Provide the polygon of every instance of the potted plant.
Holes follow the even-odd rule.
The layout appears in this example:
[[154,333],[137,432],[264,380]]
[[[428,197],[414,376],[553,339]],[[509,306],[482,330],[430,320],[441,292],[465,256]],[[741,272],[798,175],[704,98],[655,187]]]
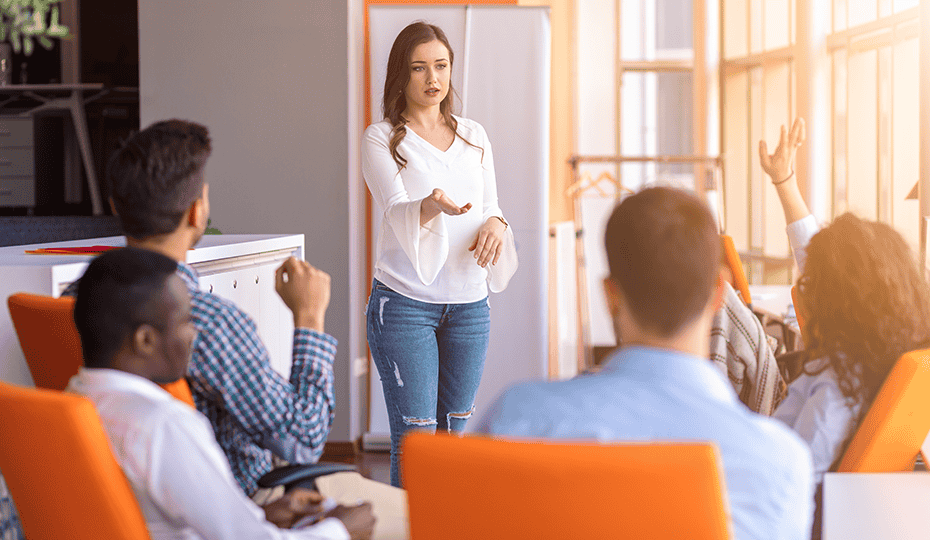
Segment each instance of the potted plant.
[[54,39],[70,38],[71,35],[67,27],[60,24],[60,3],[64,0],[0,0],[0,84],[10,84],[12,55],[21,53],[29,57],[34,50],[36,42],[47,50],[52,48]]

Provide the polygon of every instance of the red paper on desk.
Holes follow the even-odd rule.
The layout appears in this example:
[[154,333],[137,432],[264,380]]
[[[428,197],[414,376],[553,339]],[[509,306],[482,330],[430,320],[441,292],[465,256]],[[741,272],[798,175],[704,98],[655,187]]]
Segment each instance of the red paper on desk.
[[119,249],[121,246],[108,246],[96,245],[94,246],[68,247],[52,248],[45,248],[33,250],[25,250],[25,254],[50,255],[98,255],[110,250]]

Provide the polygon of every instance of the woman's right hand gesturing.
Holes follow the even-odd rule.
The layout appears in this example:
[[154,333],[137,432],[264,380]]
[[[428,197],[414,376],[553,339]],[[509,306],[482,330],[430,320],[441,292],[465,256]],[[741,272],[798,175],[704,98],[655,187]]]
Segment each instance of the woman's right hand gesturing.
[[463,206],[459,207],[439,188],[435,188],[430,196],[426,197],[421,201],[420,212],[420,225],[424,225],[433,219],[441,213],[452,215],[460,215],[465,213],[472,208],[472,204],[468,203]]

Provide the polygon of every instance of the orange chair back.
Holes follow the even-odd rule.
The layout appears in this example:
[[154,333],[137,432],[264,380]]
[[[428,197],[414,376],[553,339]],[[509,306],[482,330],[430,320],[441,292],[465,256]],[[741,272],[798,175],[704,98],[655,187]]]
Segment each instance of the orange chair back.
[[194,402],[192,394],[188,383],[186,379],[183,378],[171,383],[160,384],[160,386],[175,398],[187,404],[193,408],[196,408]]
[[0,468],[19,514],[25,536],[31,540],[96,540],[100,539],[149,540],[144,517],[128,482],[110,450],[109,442],[92,403],[83,397],[55,391],[19,387],[0,382]]
[[411,540],[457,540],[607,538],[668,539],[728,539],[728,519],[717,450],[710,444],[602,444],[533,442],[411,433],[404,441],[402,473],[408,496]]
[[8,305],[12,321],[33,380],[37,387],[61,391],[65,389],[71,377],[76,374],[83,362],[80,340],[73,319],[74,298],[68,297],[56,298],[25,293],[15,293],[8,298]]
[[752,301],[747,279],[743,267],[742,262],[736,249],[734,241],[729,235],[721,234],[721,239],[724,251],[725,259],[733,277],[733,286],[740,294],[744,302],[748,305],[752,304]]
[[[74,297],[56,298],[26,293],[15,293],[8,298],[8,306],[18,338],[35,385],[40,388],[63,391],[71,378],[83,364],[83,359],[80,339],[73,319]],[[185,379],[161,386],[176,398],[194,407],[193,397]]]
[[930,393],[930,349],[906,353],[895,364],[882,386],[845,452],[837,470],[841,472],[854,472],[859,473],[912,471],[918,454],[930,430],[930,404],[927,397]]

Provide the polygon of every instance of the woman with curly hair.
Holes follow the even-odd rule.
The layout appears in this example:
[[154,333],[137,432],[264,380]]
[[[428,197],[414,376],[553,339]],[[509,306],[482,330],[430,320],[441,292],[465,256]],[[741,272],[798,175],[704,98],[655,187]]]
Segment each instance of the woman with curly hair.
[[892,227],[845,213],[818,232],[818,226],[801,196],[793,166],[795,151],[804,141],[804,121],[798,118],[788,133],[783,125],[779,145],[770,156],[764,141],[760,141],[761,163],[777,189],[788,224],[788,234],[801,274],[798,284],[800,305],[795,306],[804,323],[802,330],[806,354],[801,375],[790,384],[788,395],[772,415],[794,428],[811,446],[817,483],[821,483],[825,472],[834,470],[890,370],[903,353],[930,346],[930,290],[921,275],[908,244]]

